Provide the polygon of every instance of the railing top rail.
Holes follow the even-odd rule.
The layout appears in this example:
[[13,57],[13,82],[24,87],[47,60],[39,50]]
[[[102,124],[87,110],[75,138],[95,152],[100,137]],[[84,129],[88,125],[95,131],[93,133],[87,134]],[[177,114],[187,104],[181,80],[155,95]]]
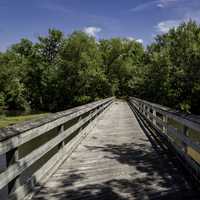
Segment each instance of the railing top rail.
[[174,151],[183,162],[185,166],[199,183],[200,177],[200,123],[199,116],[190,115],[184,114],[178,111],[173,110],[167,107],[166,107],[133,97],[129,97],[130,106],[131,106],[140,114],[144,117],[143,119],[147,120],[152,127],[156,130],[161,140],[160,141],[165,143],[169,147],[170,151]]
[[130,97],[130,99],[132,99],[136,100],[136,101],[144,104],[154,109],[162,114],[166,115],[176,121],[189,127],[190,128],[194,129],[200,132],[200,116],[188,114],[183,113],[179,111],[172,109],[168,107],[153,103],[152,103],[148,101],[133,97]]
[[32,190],[35,184],[47,179],[52,172],[51,171],[56,169],[75,149],[78,145],[86,136],[94,125],[96,120],[101,113],[112,104],[114,99],[113,97],[94,102],[58,113],[50,115],[45,119],[37,121],[36,123],[30,122],[5,129],[0,130],[10,130],[9,135],[0,135],[4,140],[0,141],[1,168],[0,179],[0,191],[4,188],[9,188],[5,192],[3,191],[8,198],[5,199],[21,199],[28,194],[30,188]]
[[39,127],[57,120],[62,118],[66,118],[66,117],[79,112],[83,110],[86,110],[87,113],[87,109],[90,108],[96,107],[100,105],[113,99],[115,97],[111,97],[101,100],[100,100],[90,103],[84,105],[69,109],[65,111],[58,112],[53,114],[48,114],[47,116],[39,118],[35,120],[31,120],[14,125],[4,128],[0,128],[0,142],[21,134],[32,129],[38,128]]

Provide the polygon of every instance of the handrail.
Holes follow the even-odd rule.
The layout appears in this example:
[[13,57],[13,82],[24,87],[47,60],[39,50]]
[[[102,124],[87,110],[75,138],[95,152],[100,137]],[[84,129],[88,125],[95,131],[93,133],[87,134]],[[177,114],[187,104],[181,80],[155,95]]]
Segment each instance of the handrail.
[[91,127],[93,126],[97,116],[113,102],[114,98],[113,97],[91,103],[61,112],[49,115],[45,118],[35,121],[31,121],[6,128],[0,130],[0,163],[1,167],[0,180],[0,199],[21,199],[31,191],[35,185],[45,180],[61,163],[65,159],[66,159],[86,135]]
[[169,143],[175,150],[181,158],[188,165],[190,170],[196,178],[200,179],[200,120],[199,116],[190,115],[181,113],[164,106],[163,106],[143,100],[133,97],[129,97],[130,106],[138,111],[163,137],[166,138]]

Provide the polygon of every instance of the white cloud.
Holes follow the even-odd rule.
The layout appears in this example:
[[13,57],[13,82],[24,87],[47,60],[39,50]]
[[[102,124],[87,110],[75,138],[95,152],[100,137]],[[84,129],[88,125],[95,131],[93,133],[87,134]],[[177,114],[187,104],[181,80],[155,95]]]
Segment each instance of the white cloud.
[[169,6],[170,4],[178,2],[180,0],[161,0],[157,1],[157,7],[163,8]]
[[[175,10],[178,14],[179,12],[179,17],[178,19],[168,20],[162,21],[158,23],[155,27],[158,33],[165,33],[169,31],[169,29],[173,28],[174,26],[175,28],[178,26],[182,23],[184,22],[188,22],[190,20],[194,20],[198,23],[200,24],[200,5],[198,4],[194,4],[193,1],[187,1],[187,4],[180,4],[179,5]],[[159,0],[161,4],[162,5],[156,5],[162,7],[163,7],[167,5],[167,3],[185,1],[185,3],[186,3],[186,0]]]
[[154,6],[157,1],[150,1],[152,2],[148,2],[140,4],[130,10],[133,12],[136,12],[145,10],[153,6]]
[[132,41],[136,40],[132,37],[127,37],[127,40]]
[[170,29],[174,27],[176,28],[181,22],[181,20],[166,20],[168,21],[163,21],[158,23],[156,26],[157,31],[163,33],[167,33]]
[[144,40],[143,42],[143,39],[137,39],[136,41],[139,43],[143,44]]
[[102,29],[98,27],[88,26],[90,27],[85,27],[83,30],[84,32],[90,36],[96,37],[97,34],[102,31]]
[[142,3],[131,9],[131,11],[136,12],[145,10],[150,8],[157,7],[155,6],[162,8],[166,7],[181,0],[153,0],[148,2]]
[[141,43],[142,45],[144,41],[142,40],[144,39],[136,39],[133,37],[127,37],[127,40],[131,41],[135,41]]

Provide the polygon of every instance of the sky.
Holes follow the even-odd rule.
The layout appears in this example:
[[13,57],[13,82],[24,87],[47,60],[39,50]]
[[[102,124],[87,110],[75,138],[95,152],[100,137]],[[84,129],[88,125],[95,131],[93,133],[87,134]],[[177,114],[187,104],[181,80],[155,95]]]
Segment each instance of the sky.
[[11,44],[19,42],[21,38],[27,38],[36,43],[38,35],[47,35],[48,29],[51,28],[55,28],[63,31],[67,35],[76,30],[80,30],[85,32],[89,35],[96,37],[97,40],[104,38],[119,37],[127,38],[131,40],[134,39],[144,44],[145,46],[153,42],[155,35],[167,32],[169,28],[178,26],[182,22],[191,19],[195,20],[200,24],[200,0],[0,0],[0,51],[5,51]]

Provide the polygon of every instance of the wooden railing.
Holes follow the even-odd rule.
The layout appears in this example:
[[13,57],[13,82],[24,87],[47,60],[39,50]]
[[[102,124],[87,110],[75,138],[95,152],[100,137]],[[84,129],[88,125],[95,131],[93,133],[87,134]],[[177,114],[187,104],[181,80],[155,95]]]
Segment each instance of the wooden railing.
[[23,199],[35,186],[43,183],[72,152],[95,124],[96,118],[99,114],[111,104],[114,98],[110,98],[102,100],[54,114],[52,114],[43,119],[25,123],[2,129],[0,129],[0,169],[1,167],[0,176],[0,199],[4,200],[9,199]]
[[196,178],[199,180],[200,176],[200,119],[198,116],[194,116],[180,113],[169,108],[133,97],[129,97],[129,101],[130,105],[146,119],[160,134],[163,138],[167,140],[168,144],[173,148],[184,163],[194,176]]

